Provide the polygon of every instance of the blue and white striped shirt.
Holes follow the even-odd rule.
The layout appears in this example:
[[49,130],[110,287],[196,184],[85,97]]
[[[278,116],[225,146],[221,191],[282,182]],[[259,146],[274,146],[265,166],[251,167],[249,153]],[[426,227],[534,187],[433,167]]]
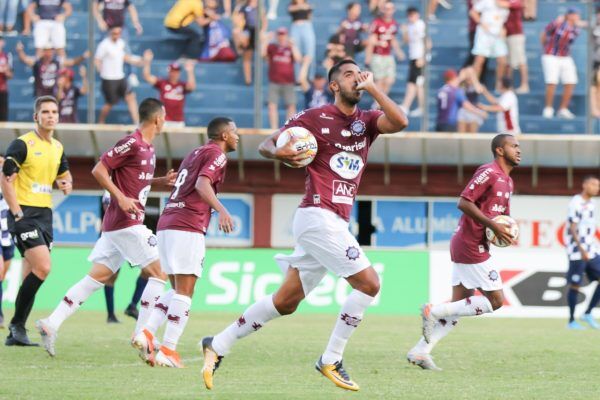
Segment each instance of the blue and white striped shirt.
[[9,208],[0,190],[0,245],[4,247],[11,246],[12,242],[11,236],[8,230],[8,222],[7,220]]

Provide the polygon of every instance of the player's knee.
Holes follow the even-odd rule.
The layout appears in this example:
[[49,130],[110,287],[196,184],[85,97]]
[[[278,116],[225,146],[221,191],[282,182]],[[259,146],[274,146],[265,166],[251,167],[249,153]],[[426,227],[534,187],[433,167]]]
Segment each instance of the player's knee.
[[493,296],[490,300],[490,302],[494,311],[497,310],[502,307],[504,300],[504,296],[501,294],[497,294],[499,295]]
[[302,299],[293,298],[289,297],[291,298],[281,299],[273,298],[273,302],[276,309],[281,315],[289,315],[295,312]]
[[49,274],[51,270],[51,266],[52,265],[49,264],[45,265],[40,265],[33,269],[33,273],[41,280],[45,280]]

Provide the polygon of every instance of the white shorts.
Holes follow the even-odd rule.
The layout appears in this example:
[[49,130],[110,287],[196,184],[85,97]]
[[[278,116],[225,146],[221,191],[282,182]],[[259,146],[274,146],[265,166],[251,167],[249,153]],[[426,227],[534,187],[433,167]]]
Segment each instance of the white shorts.
[[457,118],[459,122],[470,123],[475,123],[479,126],[483,125],[484,120],[482,117],[464,108],[460,108],[457,115]]
[[177,230],[162,230],[157,232],[159,253],[161,265],[161,269],[168,275],[180,274],[189,275],[196,275],[199,279],[202,274],[205,251],[205,239],[204,235],[200,233]]
[[382,55],[374,54],[372,57],[371,68],[373,75],[373,80],[380,80],[386,78],[396,79],[396,63],[395,59],[393,55]]
[[453,263],[452,280],[452,287],[460,284],[468,289],[481,289],[485,291],[491,291],[502,290],[503,287],[502,280],[499,273],[491,264],[490,260],[485,261],[485,262],[477,264],[467,264]]
[[90,262],[104,265],[116,273],[124,261],[128,261],[132,266],[139,266],[143,268],[155,261],[159,259],[157,244],[157,239],[150,229],[143,225],[137,225],[126,228],[109,232],[102,232],[101,236],[95,245],[88,259]]
[[477,27],[472,54],[482,56],[486,58],[495,58],[508,56],[508,48],[504,37],[488,33],[479,27]]
[[64,23],[51,20],[41,20],[34,24],[33,34],[34,40],[34,45],[36,49],[44,48],[64,49],[66,45],[66,33]]
[[527,61],[525,47],[525,43],[526,39],[524,34],[518,34],[516,35],[511,35],[507,37],[508,51],[508,60],[509,64],[512,69],[518,69],[522,65],[527,65]]
[[295,214],[293,222],[293,235],[297,244],[292,255],[277,254],[274,258],[284,273],[290,267],[296,268],[299,272],[304,292],[306,296],[316,287],[325,275],[329,271],[340,277],[349,277],[367,268],[371,265],[356,239],[350,232],[348,222],[331,211],[315,207],[298,208]]
[[564,56],[543,55],[541,60],[545,83],[548,84],[577,84],[578,80],[576,66],[571,56],[562,57]]

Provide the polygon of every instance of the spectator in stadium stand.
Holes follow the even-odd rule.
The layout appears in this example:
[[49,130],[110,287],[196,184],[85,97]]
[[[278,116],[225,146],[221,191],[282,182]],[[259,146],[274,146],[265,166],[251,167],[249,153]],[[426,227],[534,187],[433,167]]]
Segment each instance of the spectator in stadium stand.
[[54,95],[60,69],[65,68],[72,67],[80,64],[89,57],[89,51],[86,50],[82,55],[72,59],[65,59],[57,57],[53,48],[47,48],[43,49],[40,57],[36,59],[35,57],[29,56],[25,53],[23,44],[19,41],[15,47],[19,59],[26,65],[32,68],[34,83],[33,97],[38,97],[48,95],[52,96]]
[[292,24],[290,30],[290,37],[299,50],[302,57],[301,66],[298,73],[298,77],[308,76],[309,81],[314,78],[315,70],[316,46],[316,37],[312,21],[313,8],[306,0],[290,0],[288,11],[292,20]]
[[[395,12],[395,4],[391,1],[387,1],[383,6],[382,11],[382,15],[374,20],[370,27],[370,35],[368,45],[366,49],[365,63],[372,72],[376,84],[387,96],[396,79],[396,64],[394,54],[401,62],[405,56],[396,37],[399,27],[393,16]],[[378,104],[374,101],[372,108],[379,108]]]
[[498,91],[500,86],[500,81],[504,74],[506,66],[506,60],[508,53],[504,25],[509,13],[509,1],[505,0],[477,0],[470,11],[470,15],[478,25],[477,25],[472,53],[475,56],[473,66],[480,80],[484,80],[483,69],[483,65],[486,59],[496,59],[496,75],[495,86]]
[[133,123],[137,124],[139,121],[137,110],[137,102],[135,94],[128,85],[124,70],[124,63],[131,64],[137,66],[143,66],[143,61],[141,57],[132,55],[126,53],[126,45],[121,36],[122,32],[122,28],[118,27],[114,27],[109,30],[109,35],[100,42],[96,50],[95,61],[96,68],[99,72],[102,83],[102,92],[105,99],[105,103],[102,107],[98,120],[101,124],[105,123],[108,116],[113,106],[117,104],[121,99],[125,100]]
[[[408,25],[402,25],[403,41],[408,44],[409,69],[407,86],[404,100],[401,106],[405,114],[414,117],[418,117],[422,115],[425,104],[424,83],[423,69],[426,62],[426,50],[431,47],[431,42],[427,39],[425,22],[420,17],[418,9],[410,6],[407,10]],[[411,112],[410,108],[416,96],[418,100],[417,108]]]
[[[246,85],[252,85],[252,64],[255,45],[255,40],[258,18],[258,0],[247,0],[239,2],[232,15],[232,22],[234,27],[233,32],[233,39],[239,54],[242,54],[242,63],[244,80]],[[261,16],[261,32],[257,33],[261,35],[267,30],[267,21],[266,14],[263,12]]]
[[448,9],[452,9],[452,5],[449,1],[445,0],[430,0],[429,3],[428,11],[427,16],[429,22],[437,22],[437,18],[435,14],[438,5],[440,5],[444,8],[450,10]]
[[336,63],[348,57],[345,48],[344,44],[342,42],[339,34],[335,34],[331,36],[329,41],[326,47],[325,56],[321,65],[327,70],[331,69]]
[[505,77],[501,79],[500,98],[493,97],[484,87],[483,94],[491,105],[482,104],[478,104],[478,107],[487,112],[493,112],[497,114],[497,133],[502,134],[506,134],[517,135],[521,133],[519,122],[519,108],[518,99],[513,88],[512,78]]
[[597,118],[600,118],[600,7],[596,9],[595,24],[591,32],[592,33],[593,47],[593,69],[592,84],[590,88],[590,104],[592,115]]
[[165,122],[165,127],[185,127],[185,119],[184,112],[186,95],[196,89],[196,81],[194,71],[194,61],[188,60],[182,65],[186,72],[187,81],[181,81],[181,64],[174,62],[168,66],[168,74],[166,78],[162,77],[158,77],[151,74],[151,65],[153,58],[153,54],[151,50],[144,51],[144,63],[143,76],[146,81],[159,91],[160,95],[160,99],[163,103],[166,111]]
[[231,31],[227,25],[222,21],[219,12],[219,4],[217,0],[207,0],[205,6],[204,14],[205,18],[204,33],[205,38],[204,47],[199,57],[201,61],[226,62],[232,62],[237,59],[237,55],[231,45]]
[[[475,56],[472,51],[474,44],[476,31],[477,27],[477,23],[472,17],[470,13],[473,7],[474,2],[479,0],[467,0],[468,31],[469,43],[469,49],[467,58],[463,64],[463,68],[467,67],[472,66],[474,62]],[[487,72],[487,66],[488,62],[486,58],[481,68],[480,76],[486,76]]]
[[8,121],[9,101],[8,82],[13,76],[13,58],[11,53],[4,50],[5,44],[4,38],[0,37],[0,121]]
[[528,67],[525,47],[526,38],[523,29],[523,20],[524,0],[509,0],[509,14],[505,26],[507,38],[508,52],[508,62],[507,75],[512,78],[513,70],[519,70],[521,78],[520,85],[516,90],[516,94],[522,94],[529,93]]
[[445,85],[437,92],[437,105],[436,132],[457,132],[457,118],[458,110],[462,107],[471,112],[478,115],[483,119],[487,118],[487,113],[469,102],[466,98],[464,91],[460,87],[461,78],[454,69],[450,69],[444,72]]
[[19,33],[14,29],[17,18],[18,9],[21,2],[20,0],[6,0],[0,3],[0,33],[9,36],[15,36]]
[[554,114],[553,104],[556,87],[559,83],[563,83],[563,95],[556,116],[567,119],[572,119],[576,117],[568,108],[575,86],[578,81],[576,64],[571,56],[571,45],[580,33],[580,26],[583,26],[577,9],[570,7],[565,14],[560,16],[548,24],[540,36],[543,50],[542,61],[542,66],[546,88],[545,106],[543,113],[543,118],[552,118]]
[[134,28],[137,35],[141,35],[143,31],[142,25],[140,23],[136,7],[130,0],[96,0],[93,9],[94,16],[97,22],[99,28],[103,33],[114,27],[120,27],[125,29],[126,15],[128,10]]
[[354,57],[358,53],[363,52],[367,44],[367,40],[362,37],[364,33],[368,32],[369,26],[361,21],[361,12],[362,8],[360,2],[349,2],[346,7],[347,15],[345,19],[341,21],[337,31],[341,41],[344,45],[346,54],[350,57]]
[[34,45],[36,49],[36,56],[40,58],[42,51],[48,47],[55,48],[59,57],[65,57],[66,38],[65,21],[72,13],[72,5],[66,0],[33,0],[27,7],[26,11],[34,25],[33,30]]
[[186,37],[186,44],[182,54],[184,58],[197,59],[201,52],[203,44],[203,32],[201,27],[206,24],[204,14],[204,9],[202,0],[177,0],[164,18],[164,25],[169,32]]
[[268,75],[269,79],[268,94],[268,109],[269,121],[271,129],[277,129],[279,126],[278,113],[279,103],[282,98],[286,108],[286,118],[292,117],[296,112],[295,81],[296,83],[294,68],[296,63],[302,62],[302,57],[298,49],[290,39],[286,27],[279,27],[276,33],[276,38],[274,41],[272,33],[266,34],[263,43],[262,55],[268,62]]
[[317,72],[313,81],[311,82],[304,80],[300,81],[301,88],[304,93],[304,98],[305,102],[304,108],[306,109],[318,107],[328,104],[333,104],[334,100],[333,95],[327,86],[327,81],[325,75],[319,72]]
[[537,0],[525,0],[524,17],[525,21],[534,21],[537,17]]
[[[461,81],[460,86],[464,91],[467,99],[470,104],[478,104],[479,95],[482,93],[485,88],[483,86],[479,81],[473,68],[469,66],[462,69],[459,73],[459,77]],[[479,131],[479,127],[484,123],[484,120],[479,113],[472,112],[462,107],[458,110],[457,119],[457,131],[461,133],[476,133]]]
[[76,86],[74,83],[74,71],[69,68],[64,68],[59,71],[58,84],[57,84],[55,96],[59,103],[59,123],[78,123],[78,105],[79,97],[86,95],[88,91],[87,70],[85,66],[79,66],[79,75],[81,79],[81,86]]

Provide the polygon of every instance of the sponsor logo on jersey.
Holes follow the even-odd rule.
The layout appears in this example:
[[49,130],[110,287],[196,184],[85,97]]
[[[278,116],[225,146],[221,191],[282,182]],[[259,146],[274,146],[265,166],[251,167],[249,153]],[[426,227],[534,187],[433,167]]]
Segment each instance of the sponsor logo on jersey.
[[31,189],[32,193],[37,193],[52,194],[52,186],[50,185],[42,184],[34,182],[33,184],[32,182]]
[[20,237],[22,241],[26,241],[29,239],[37,239],[39,238],[39,234],[37,229],[34,229],[36,230],[25,232],[20,234]]
[[322,128],[321,131],[322,134],[330,134],[330,129],[328,128]]
[[346,256],[348,259],[353,261],[359,258],[360,256],[360,251],[357,247],[353,246],[350,246],[346,251]]
[[360,142],[355,142],[354,144],[350,145],[344,145],[339,143],[335,143],[334,146],[339,149],[346,151],[352,152],[356,152],[361,150],[365,148],[367,145],[367,141],[368,140],[364,139]]
[[351,153],[345,152],[341,152],[332,156],[330,160],[330,167],[332,171],[333,171],[341,177],[345,179],[353,179],[357,177],[362,170],[364,166],[364,162],[360,156]]
[[139,180],[151,180],[153,177],[153,173],[148,173],[150,172],[145,173],[141,171],[138,177]]
[[141,159],[141,165],[143,166],[147,165],[147,160],[143,159],[142,161]]
[[365,123],[361,120],[355,120],[351,125],[350,129],[353,135],[356,136],[361,136],[365,133],[366,129],[366,127]]
[[[493,172],[493,168],[487,168],[477,176],[474,180],[474,184],[479,185],[481,185],[489,180],[489,175]],[[473,184],[472,186],[471,184],[471,189],[474,188]]]
[[320,195],[318,194],[314,194],[313,197],[313,204],[320,204],[321,202]]
[[352,205],[356,191],[356,185],[352,183],[344,181],[334,180],[332,190],[332,203],[338,203]]
[[112,151],[114,150],[109,150],[107,153],[108,157],[113,157],[114,152]]
[[211,165],[210,164],[209,170],[214,171],[218,168],[222,167],[226,162],[226,155],[223,153],[216,158]]
[[502,205],[494,204],[493,205],[491,209],[491,212],[496,212],[503,213],[506,211],[507,207]]
[[131,145],[136,142],[136,138],[131,138],[122,144],[114,147],[113,149],[114,153],[123,155],[131,150]]
[[286,121],[284,125],[286,125],[290,123],[290,122],[299,118],[303,115],[305,114],[305,110],[302,110],[291,117]]
[[168,203],[165,207],[166,209],[175,208],[185,208],[186,205],[185,202],[176,202],[172,203]]
[[341,131],[341,135],[344,137],[348,137],[352,136],[352,133],[348,130],[345,129]]
[[319,117],[320,118],[330,120],[334,120],[334,118],[333,117],[328,115],[323,112],[322,112]]

